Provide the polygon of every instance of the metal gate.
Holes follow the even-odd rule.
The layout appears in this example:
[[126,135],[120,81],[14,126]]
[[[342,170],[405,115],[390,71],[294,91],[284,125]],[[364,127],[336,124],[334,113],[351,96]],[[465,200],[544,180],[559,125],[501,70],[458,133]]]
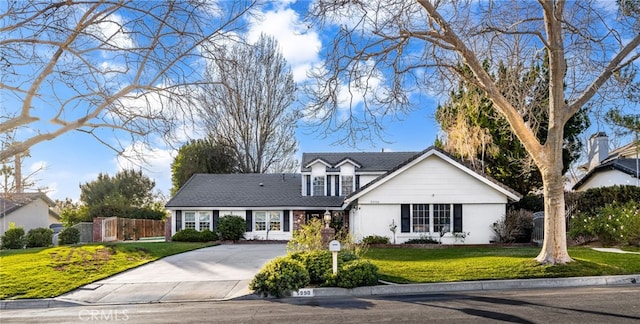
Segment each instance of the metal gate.
[[105,242],[112,241],[116,241],[117,239],[117,235],[118,221],[117,217],[110,217],[105,219],[104,219],[102,223],[102,241]]
[[532,241],[538,244],[542,244],[544,237],[544,212],[537,212],[533,214],[533,224]]

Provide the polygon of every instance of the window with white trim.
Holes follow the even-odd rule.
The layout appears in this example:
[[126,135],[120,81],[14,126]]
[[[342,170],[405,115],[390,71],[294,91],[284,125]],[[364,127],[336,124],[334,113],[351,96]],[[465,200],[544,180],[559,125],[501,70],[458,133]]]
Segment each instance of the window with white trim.
[[184,215],[184,229],[196,229],[196,219],[195,212],[185,212]]
[[282,228],[282,213],[279,211],[254,211],[254,231],[280,231]]
[[313,178],[313,196],[325,196],[325,177],[323,176],[317,176]]
[[428,233],[430,229],[430,217],[429,213],[430,209],[430,204],[413,204],[412,209],[412,232],[421,233]]
[[400,215],[401,233],[421,233],[440,234],[444,232],[453,232],[455,231],[462,232],[463,226],[463,204],[401,204]]
[[451,204],[434,204],[433,219],[434,227],[433,229],[434,233],[447,232],[451,231],[451,219],[452,215],[451,210]]
[[350,176],[342,176],[341,179],[341,186],[342,194],[343,196],[347,196],[353,192],[353,176],[349,175]]
[[183,229],[194,229],[200,231],[207,229],[211,231],[212,217],[212,213],[208,211],[184,211],[184,224]]

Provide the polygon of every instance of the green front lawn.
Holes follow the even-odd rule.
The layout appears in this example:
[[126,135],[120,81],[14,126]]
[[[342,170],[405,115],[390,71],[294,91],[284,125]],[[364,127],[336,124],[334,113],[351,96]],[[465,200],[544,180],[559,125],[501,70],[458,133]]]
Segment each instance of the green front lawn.
[[640,274],[640,254],[623,254],[603,252],[598,252],[588,248],[569,248],[569,254],[576,261],[566,265],[551,266],[539,264],[533,260],[540,251],[540,248],[530,247],[515,247],[511,248],[499,247],[459,247],[439,249],[400,248],[371,248],[364,254],[364,258],[369,260],[377,266],[381,275],[381,279],[397,283],[422,283],[501,279],[566,277],[633,274]]
[[156,242],[138,243],[97,244],[76,246],[65,246],[50,248],[39,248],[19,250],[9,250],[0,252],[0,299],[35,298],[42,298],[55,297],[84,285],[166,256],[213,245],[212,243]]

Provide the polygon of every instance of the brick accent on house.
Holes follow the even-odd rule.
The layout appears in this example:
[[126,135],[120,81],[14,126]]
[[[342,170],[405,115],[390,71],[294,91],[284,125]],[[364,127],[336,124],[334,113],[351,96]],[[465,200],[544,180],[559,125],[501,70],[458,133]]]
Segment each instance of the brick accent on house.
[[303,224],[304,225],[306,223],[305,220],[305,213],[304,211],[294,210],[293,213],[293,230],[299,230]]
[[93,219],[93,242],[102,242],[102,225],[105,218],[103,217],[96,217],[94,218]]

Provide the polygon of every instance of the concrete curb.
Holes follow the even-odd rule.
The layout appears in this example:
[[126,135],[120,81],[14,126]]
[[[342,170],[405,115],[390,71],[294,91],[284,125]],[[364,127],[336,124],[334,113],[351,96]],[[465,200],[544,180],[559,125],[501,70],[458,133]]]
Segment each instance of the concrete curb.
[[633,275],[603,276],[560,278],[528,279],[499,280],[473,281],[444,283],[412,284],[384,285],[365,287],[360,287],[352,289],[338,288],[314,288],[313,293],[314,297],[322,297],[355,296],[360,297],[386,295],[419,294],[442,292],[461,291],[499,290],[516,289],[549,288],[594,286],[636,284],[640,283],[640,274]]
[[53,308],[70,307],[81,306],[82,304],[67,301],[59,300],[52,298],[45,299],[33,299],[11,300],[0,300],[0,310],[30,309],[45,308]]

